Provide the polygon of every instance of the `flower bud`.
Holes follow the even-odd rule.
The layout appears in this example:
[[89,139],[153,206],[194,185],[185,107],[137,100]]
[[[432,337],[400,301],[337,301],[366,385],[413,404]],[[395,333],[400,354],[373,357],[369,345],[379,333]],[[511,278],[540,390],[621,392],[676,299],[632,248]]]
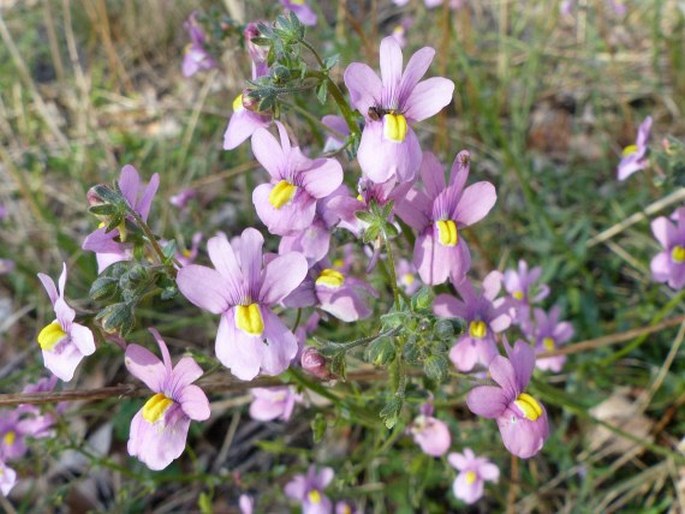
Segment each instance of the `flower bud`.
[[248,88],[243,90],[242,97],[242,104],[245,109],[254,112],[259,112],[259,100],[252,89]]
[[312,347],[306,347],[302,353],[301,358],[301,365],[304,370],[313,375],[321,379],[326,379],[331,378],[331,374],[328,369],[325,357],[316,349]]

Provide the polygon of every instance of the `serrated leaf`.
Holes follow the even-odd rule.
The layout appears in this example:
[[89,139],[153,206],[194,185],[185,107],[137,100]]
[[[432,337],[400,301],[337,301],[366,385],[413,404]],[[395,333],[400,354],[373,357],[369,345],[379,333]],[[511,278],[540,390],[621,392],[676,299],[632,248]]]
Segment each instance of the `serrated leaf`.
[[431,355],[424,361],[424,371],[427,377],[432,380],[438,382],[442,382],[447,377],[448,367],[448,359],[443,355]]

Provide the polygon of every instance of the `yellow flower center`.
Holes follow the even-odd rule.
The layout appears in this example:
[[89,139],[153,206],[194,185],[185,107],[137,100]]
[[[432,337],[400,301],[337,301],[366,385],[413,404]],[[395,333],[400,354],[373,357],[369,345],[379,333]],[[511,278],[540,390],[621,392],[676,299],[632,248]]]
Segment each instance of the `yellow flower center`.
[[672,261],[678,264],[682,264],[685,260],[685,247],[678,245],[677,245],[672,249],[671,254]]
[[532,421],[537,420],[542,414],[542,408],[538,402],[533,397],[526,393],[521,393],[514,402],[514,403],[522,413],[525,418]]
[[514,291],[514,292],[512,295],[515,299],[520,301],[524,299],[524,295],[523,291],[517,290],[518,291]]
[[174,402],[162,393],[157,393],[148,400],[143,407],[142,412],[143,418],[150,423],[155,423],[160,419]]
[[317,490],[310,490],[308,494],[308,499],[311,504],[317,505],[321,503],[322,499],[320,492]]
[[16,433],[13,431],[8,431],[3,437],[3,444],[7,446],[9,446],[13,445],[16,439]]
[[45,326],[40,332],[37,338],[38,343],[43,350],[52,351],[57,343],[59,343],[67,335],[63,330],[59,322],[56,320]]
[[274,187],[269,195],[268,199],[270,203],[274,208],[279,209],[282,207],[292,199],[297,189],[297,187],[285,180],[280,180]]
[[553,351],[555,347],[555,343],[553,338],[549,337],[545,337],[542,341],[543,347],[548,351]]
[[189,258],[191,255],[191,250],[187,249],[183,249],[181,252],[182,256],[186,258]]
[[465,474],[465,481],[467,485],[471,485],[475,482],[477,478],[477,474],[473,471],[467,471]]
[[487,332],[487,326],[485,322],[478,320],[480,321],[471,321],[469,325],[469,335],[474,338],[479,339],[484,338]]
[[438,230],[439,242],[444,246],[451,247],[457,245],[458,241],[458,233],[456,224],[453,220],[447,219],[449,220],[440,220],[436,221],[436,226]]
[[338,268],[342,268],[344,266],[344,262],[343,259],[339,258],[337,260],[336,258],[333,262],[334,267]]
[[416,281],[415,276],[411,273],[407,273],[402,276],[403,283],[408,286],[410,286]]
[[341,287],[344,283],[345,279],[343,274],[333,269],[327,268],[323,270],[315,281],[316,285],[321,285],[326,286],[332,288],[337,288]]
[[345,504],[341,507],[337,507],[337,508],[341,514],[352,514],[352,511],[350,506]]
[[258,336],[262,334],[264,329],[264,323],[258,304],[253,303],[248,305],[238,305],[236,308],[235,320],[237,327],[249,335]]
[[389,140],[398,143],[404,142],[407,133],[408,127],[406,119],[403,114],[389,113],[383,116],[383,129],[384,137]]
[[290,3],[294,5],[304,5],[304,0],[291,0],[291,2]]
[[638,148],[637,145],[633,144],[625,147],[622,152],[622,157],[626,157],[633,154],[637,152]]
[[245,109],[243,105],[243,97],[242,93],[235,98],[232,104],[233,112],[237,112],[241,111]]

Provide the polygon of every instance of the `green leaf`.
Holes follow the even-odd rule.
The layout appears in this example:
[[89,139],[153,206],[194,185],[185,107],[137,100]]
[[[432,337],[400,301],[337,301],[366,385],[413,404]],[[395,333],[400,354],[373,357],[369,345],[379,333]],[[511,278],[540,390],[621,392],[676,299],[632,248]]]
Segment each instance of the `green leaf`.
[[427,358],[424,363],[424,371],[427,377],[432,380],[438,382],[443,382],[447,376],[448,368],[448,359],[443,355],[438,354],[436,355],[432,355]]
[[311,422],[311,426],[314,444],[317,444],[321,442],[327,428],[327,423],[325,418],[322,413],[319,412]]
[[368,345],[366,352],[366,357],[368,361],[378,367],[384,366],[394,360],[396,352],[395,346],[393,340],[388,337],[380,337]]
[[388,429],[392,429],[396,424],[398,420],[399,416],[403,403],[402,399],[394,395],[386,404],[380,412],[379,415]]
[[317,86],[316,91],[317,98],[321,104],[325,104],[327,98],[328,92],[328,80],[324,80]]

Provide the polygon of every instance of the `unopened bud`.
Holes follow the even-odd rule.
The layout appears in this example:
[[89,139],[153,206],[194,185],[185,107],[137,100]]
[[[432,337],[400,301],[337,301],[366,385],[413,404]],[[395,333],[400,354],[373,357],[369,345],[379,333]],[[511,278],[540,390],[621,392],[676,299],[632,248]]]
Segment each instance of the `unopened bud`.
[[100,195],[96,191],[98,186],[94,186],[89,189],[87,193],[87,202],[90,207],[103,204],[104,202]]
[[254,112],[259,112],[259,100],[252,90],[248,88],[243,90],[242,97],[242,104],[245,109]]
[[301,365],[304,370],[313,375],[321,379],[327,379],[331,377],[331,373],[328,369],[325,357],[316,349],[312,347],[308,347],[302,352],[301,359]]

